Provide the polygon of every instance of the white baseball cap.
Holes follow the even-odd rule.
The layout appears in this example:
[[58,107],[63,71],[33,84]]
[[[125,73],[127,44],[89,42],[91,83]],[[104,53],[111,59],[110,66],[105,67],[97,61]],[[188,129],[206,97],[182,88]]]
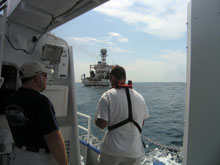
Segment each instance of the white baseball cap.
[[34,76],[40,73],[44,73],[51,74],[53,73],[53,70],[51,69],[46,68],[44,65],[37,61],[28,61],[30,62],[25,62],[21,67],[21,78],[29,78]]

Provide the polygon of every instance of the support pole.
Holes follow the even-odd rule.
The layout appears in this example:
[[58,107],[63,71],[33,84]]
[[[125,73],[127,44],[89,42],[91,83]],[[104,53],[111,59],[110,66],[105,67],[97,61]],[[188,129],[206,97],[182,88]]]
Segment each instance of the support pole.
[[0,89],[3,84],[4,80],[5,79],[1,76],[2,72],[2,67],[3,59],[4,49],[5,41],[4,43],[5,39],[4,41],[5,34],[6,24],[5,26],[6,19],[6,15],[7,15],[6,11],[6,7],[3,12],[3,18],[2,27],[2,31],[0,33]]

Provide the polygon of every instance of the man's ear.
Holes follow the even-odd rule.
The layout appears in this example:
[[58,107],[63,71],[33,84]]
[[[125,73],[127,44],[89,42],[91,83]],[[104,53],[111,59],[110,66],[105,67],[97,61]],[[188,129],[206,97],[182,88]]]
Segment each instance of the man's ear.
[[113,74],[112,77],[112,81],[114,85],[117,85],[118,84],[118,80]]
[[40,77],[41,76],[38,75],[34,76],[34,80],[35,82],[39,82],[40,81]]

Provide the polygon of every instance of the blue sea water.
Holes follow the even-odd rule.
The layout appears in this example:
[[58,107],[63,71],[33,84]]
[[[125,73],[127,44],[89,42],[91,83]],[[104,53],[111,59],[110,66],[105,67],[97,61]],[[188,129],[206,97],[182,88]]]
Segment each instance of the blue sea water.
[[[143,135],[148,137],[160,144],[168,146],[182,147],[183,143],[183,127],[185,104],[185,92],[186,84],[182,82],[177,83],[133,83],[133,88],[141,94],[144,98],[147,104],[150,114],[150,118],[146,120],[143,129]],[[109,87],[86,87],[80,83],[76,83],[76,96],[77,108],[78,112],[84,113],[90,115],[94,118],[97,104],[103,92],[109,89]],[[92,123],[91,127],[93,135],[101,139],[104,133]],[[87,119],[80,117],[78,118],[80,125],[87,127]],[[149,145],[150,149],[156,147],[153,143],[150,147]],[[84,134],[81,130],[79,134]]]

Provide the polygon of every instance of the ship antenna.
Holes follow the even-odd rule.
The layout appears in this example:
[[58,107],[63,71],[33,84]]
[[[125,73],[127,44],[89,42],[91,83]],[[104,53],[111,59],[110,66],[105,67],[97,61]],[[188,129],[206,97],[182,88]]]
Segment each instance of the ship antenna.
[[101,49],[100,52],[101,52],[100,57],[101,55],[101,61],[102,63],[106,63],[106,57],[108,56],[107,53],[107,49]]

